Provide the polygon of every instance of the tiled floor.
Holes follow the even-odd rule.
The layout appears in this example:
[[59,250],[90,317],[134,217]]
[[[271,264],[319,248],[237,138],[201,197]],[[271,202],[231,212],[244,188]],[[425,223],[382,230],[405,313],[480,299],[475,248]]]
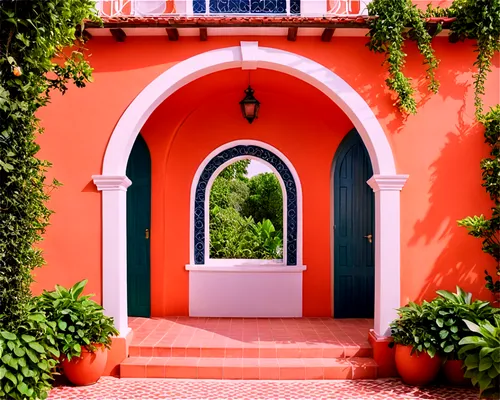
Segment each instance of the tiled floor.
[[369,356],[371,352],[367,339],[369,329],[373,327],[373,319],[355,319],[335,320],[331,318],[262,319],[202,318],[174,317],[162,319],[130,318],[128,322],[134,333],[129,356],[156,357],[215,357],[219,358],[238,357],[268,358],[293,357],[297,358],[318,357],[334,357]]
[[131,318],[129,323],[134,333],[129,351],[130,357],[121,364],[120,373],[121,378],[243,379],[277,380],[332,379],[371,379],[377,377],[377,366],[372,357],[372,350],[366,337],[374,321],[367,319],[336,320],[329,318],[264,319],[222,318],[198,318],[176,317],[161,319]]
[[378,400],[413,400],[417,399],[448,400],[472,400],[478,398],[477,391],[471,388],[457,388],[441,387],[417,388],[404,385],[397,379],[379,380],[345,381],[243,381],[143,379],[120,379],[104,377],[96,385],[76,388],[70,387],[61,387],[53,389],[49,396],[50,400],[62,399],[87,400],[128,400],[139,399],[143,400],[164,399],[201,399],[205,400],[216,399],[220,400],[225,399],[301,399]]

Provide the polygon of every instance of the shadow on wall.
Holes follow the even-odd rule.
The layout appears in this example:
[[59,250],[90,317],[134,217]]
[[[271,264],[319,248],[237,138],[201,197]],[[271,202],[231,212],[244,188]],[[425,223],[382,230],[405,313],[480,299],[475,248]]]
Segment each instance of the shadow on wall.
[[[481,126],[477,124],[470,125],[463,122],[464,105],[459,112],[459,121],[456,132],[449,132],[446,136],[446,143],[437,160],[431,165],[432,173],[432,185],[430,191],[430,205],[424,218],[415,224],[413,235],[408,245],[413,246],[423,239],[426,244],[436,241],[447,241],[446,245],[437,258],[415,301],[430,300],[436,296],[436,290],[443,289],[453,291],[457,285],[483,299],[492,301],[493,297],[484,286],[484,269],[494,270],[494,262],[491,257],[483,254],[478,257],[481,241],[468,235],[466,229],[458,226],[456,221],[472,214],[489,213],[487,194],[479,188],[481,181],[480,159],[486,156],[486,145],[480,146],[484,143]],[[474,195],[469,194],[464,188],[474,188]]]

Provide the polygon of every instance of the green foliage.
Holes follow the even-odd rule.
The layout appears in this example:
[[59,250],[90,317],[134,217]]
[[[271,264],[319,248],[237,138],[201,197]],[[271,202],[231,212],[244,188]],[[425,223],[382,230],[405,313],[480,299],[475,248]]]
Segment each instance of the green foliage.
[[[369,15],[378,17],[370,20],[369,33],[370,41],[368,45],[370,51],[386,53],[385,63],[389,64],[389,77],[386,81],[389,88],[396,93],[397,98],[395,103],[402,112],[412,114],[416,113],[416,102],[414,98],[415,91],[410,80],[403,72],[406,55],[403,50],[405,38],[415,41],[427,67],[427,77],[430,81],[428,87],[430,91],[436,93],[440,85],[435,78],[435,70],[439,64],[431,45],[432,38],[426,28],[426,19],[430,17],[451,17],[456,18],[450,29],[450,41],[455,42],[459,40],[470,39],[477,39],[477,57],[474,64],[479,70],[474,76],[476,116],[480,119],[483,111],[483,104],[481,96],[485,94],[485,83],[487,75],[491,70],[491,64],[494,53],[500,51],[500,0],[455,0],[450,7],[445,9],[429,5],[425,12],[419,10],[411,0],[373,0],[368,6]],[[439,25],[436,34],[443,28]]]
[[242,215],[248,217],[252,216],[255,221],[260,221],[267,219],[271,221],[277,231],[283,231],[283,196],[281,187],[278,179],[274,173],[261,173],[251,178],[248,182],[249,194],[243,205]]
[[474,39],[477,41],[477,57],[474,63],[478,70],[474,77],[476,115],[480,120],[483,110],[483,102],[481,96],[485,94],[485,83],[488,72],[491,72],[491,64],[494,53],[500,51],[500,0],[455,0],[448,9],[448,16],[456,18],[451,27],[451,35],[455,40]]
[[[91,69],[77,46],[73,51],[67,49],[75,44],[75,40],[78,35],[77,29],[85,19],[95,19],[95,2],[91,0],[33,0],[29,1],[3,1],[0,10],[0,211],[0,315],[2,319],[2,329],[14,333],[27,319],[31,294],[32,270],[44,264],[41,251],[33,246],[41,240],[51,213],[45,204],[49,196],[45,173],[50,164],[35,157],[40,147],[35,143],[36,135],[42,132],[35,114],[38,109],[48,103],[51,89],[65,93],[69,81],[82,88],[90,79]],[[56,180],[51,185],[58,185]]]
[[464,337],[459,343],[462,347],[459,352],[459,356],[464,359],[464,363],[466,370],[464,377],[471,378],[473,385],[479,385],[481,394],[498,398],[500,391],[500,315],[495,315],[493,323],[487,320],[481,321],[477,324],[469,320],[463,320],[471,332],[469,336]]
[[369,15],[378,17],[369,21],[369,30],[370,41],[367,45],[372,52],[386,53],[385,63],[389,64],[389,77],[386,81],[389,88],[397,94],[395,105],[403,112],[412,114],[416,113],[416,102],[414,98],[415,91],[409,78],[404,75],[403,71],[406,55],[404,51],[404,45],[405,37],[416,42],[419,50],[424,58],[424,62],[427,66],[427,76],[429,80],[428,89],[436,94],[439,88],[439,83],[435,77],[435,70],[440,62],[435,57],[431,42],[432,38],[426,29],[423,12],[410,0],[375,0],[368,4]]
[[473,321],[487,320],[493,322],[495,314],[499,314],[500,309],[494,308],[488,302],[478,300],[472,301],[472,294],[464,292],[461,288],[457,286],[457,290],[455,294],[445,290],[437,290],[438,297],[428,304],[436,318],[430,326],[432,333],[439,344],[438,350],[445,356],[452,359],[458,359],[459,343],[462,339],[470,334],[470,330],[463,321],[465,319]]
[[114,327],[112,318],[104,315],[102,307],[91,299],[92,295],[81,295],[88,280],[84,280],[77,283],[69,290],[57,284],[54,291],[44,291],[36,300],[37,308],[45,313],[48,320],[54,323],[54,327],[58,349],[69,361],[73,357],[80,357],[83,346],[90,351],[95,351],[98,346],[102,345],[109,348],[111,344],[111,337],[119,334]]
[[249,160],[240,160],[226,167],[215,179],[211,189],[210,198],[210,257],[221,259],[277,259],[282,258],[283,244],[282,232],[283,216],[283,200],[279,181],[273,173],[267,173],[256,175],[250,179],[246,178]]
[[282,250],[283,242],[281,232],[277,231],[271,221],[265,218],[263,221],[256,224],[251,225],[253,231],[259,244],[259,247],[263,247],[264,258],[268,258],[277,259],[282,258]]
[[14,331],[0,330],[0,398],[19,399],[47,399],[48,392],[51,388],[56,365],[60,354],[57,348],[54,330],[55,324],[47,321],[44,314],[39,312],[30,305],[26,307],[30,314]]
[[274,259],[282,257],[282,240],[280,232],[276,232],[271,222],[267,220],[255,224],[252,217],[243,217],[233,208],[225,208],[214,207],[210,212],[210,257],[218,259]]
[[439,348],[439,342],[433,333],[432,327],[437,317],[435,310],[425,301],[420,305],[410,301],[407,306],[398,308],[399,318],[390,323],[391,335],[393,339],[389,346],[397,344],[408,346],[412,346],[412,355],[415,351],[428,353],[431,357],[435,356]]
[[491,147],[490,157],[486,158],[481,161],[483,184],[491,199],[494,203],[492,210],[492,216],[488,219],[483,215],[468,217],[458,221],[459,226],[465,227],[471,236],[482,239],[482,248],[485,253],[491,255],[495,261],[496,265],[496,277],[491,276],[487,270],[485,270],[486,287],[493,293],[500,293],[500,104],[493,108],[480,119],[485,128],[485,142]]

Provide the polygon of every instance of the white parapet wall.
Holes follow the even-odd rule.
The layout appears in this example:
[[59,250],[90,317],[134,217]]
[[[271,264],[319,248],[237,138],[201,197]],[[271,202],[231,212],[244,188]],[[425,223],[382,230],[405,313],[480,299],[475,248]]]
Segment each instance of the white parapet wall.
[[189,316],[194,317],[302,317],[302,309],[303,272],[307,268],[303,266],[275,266],[267,264],[253,265],[185,265],[189,273]]

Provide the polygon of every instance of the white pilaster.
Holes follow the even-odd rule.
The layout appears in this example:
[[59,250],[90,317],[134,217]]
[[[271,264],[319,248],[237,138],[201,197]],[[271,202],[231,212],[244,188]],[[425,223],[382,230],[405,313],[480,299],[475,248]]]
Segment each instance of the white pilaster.
[[375,295],[374,328],[376,334],[380,336],[390,336],[389,323],[397,317],[396,309],[400,307],[400,192],[408,179],[408,175],[375,175],[367,181],[375,193]]
[[323,16],[327,14],[327,0],[300,0],[301,17],[318,17]]
[[98,190],[102,192],[102,251],[103,257],[102,261],[103,281],[103,305],[106,315],[113,317],[115,325],[121,336],[126,336],[130,330],[128,326],[127,297],[127,246],[126,235],[127,231],[126,218],[126,189],[131,185],[131,181],[125,176],[101,175],[92,175],[93,180]]

